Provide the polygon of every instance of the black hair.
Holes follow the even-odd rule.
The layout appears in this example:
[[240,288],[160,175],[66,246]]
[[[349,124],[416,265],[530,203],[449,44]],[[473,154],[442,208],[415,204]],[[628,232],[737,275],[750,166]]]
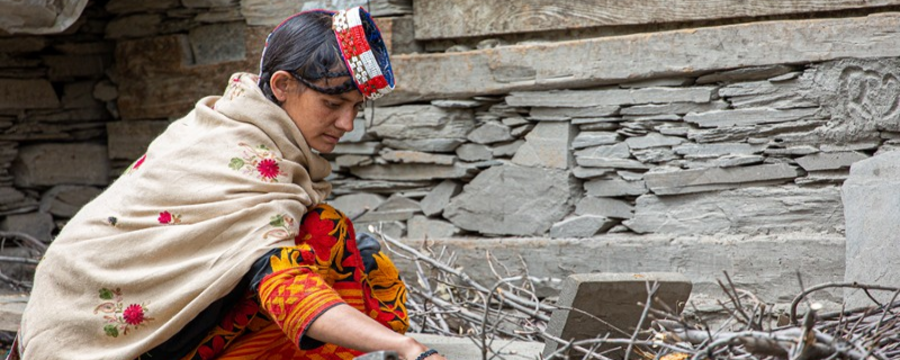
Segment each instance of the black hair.
[[324,11],[309,11],[293,16],[274,29],[267,40],[267,44],[261,60],[259,86],[266,97],[275,103],[281,104],[274,95],[270,86],[271,75],[280,70],[288,71],[299,81],[313,90],[328,94],[340,94],[357,89],[352,79],[333,87],[321,87],[312,83],[324,78],[326,79],[351,76],[340,52],[332,26],[332,13]]

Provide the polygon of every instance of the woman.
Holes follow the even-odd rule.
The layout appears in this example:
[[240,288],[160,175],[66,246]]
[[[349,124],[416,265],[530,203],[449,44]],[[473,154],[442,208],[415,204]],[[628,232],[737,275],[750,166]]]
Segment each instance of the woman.
[[342,213],[323,203],[332,188],[324,180],[331,168],[317,153],[331,152],[342,135],[352,130],[354,118],[364,101],[383,95],[393,88],[393,76],[385,46],[370,16],[359,7],[336,13],[318,10],[296,14],[270,33],[261,61],[260,75],[234,74],[223,96],[202,98],[191,113],[174,123],[150,145],[146,154],[101,195],[83,208],[67,225],[51,245],[36,272],[35,283],[14,350],[27,359],[348,359],[368,351],[393,350],[406,360],[438,360],[444,358],[403,334],[408,324],[404,288],[395,268],[371,238],[362,237],[358,245],[351,223]]

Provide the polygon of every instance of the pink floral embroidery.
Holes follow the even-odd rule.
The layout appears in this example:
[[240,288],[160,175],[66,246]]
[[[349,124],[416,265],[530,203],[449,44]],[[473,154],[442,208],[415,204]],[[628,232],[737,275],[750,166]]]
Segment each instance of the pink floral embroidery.
[[122,297],[122,292],[120,288],[113,290],[106,288],[101,288],[99,291],[99,299],[106,300],[95,308],[94,314],[104,313],[103,318],[107,324],[103,328],[105,335],[116,338],[120,335],[127,335],[130,330],[137,328],[149,321],[155,320],[147,316],[147,307],[143,304],[131,304],[125,307]]
[[177,224],[181,223],[181,214],[173,214],[168,211],[164,211],[159,213],[158,222],[161,224]]
[[139,169],[145,161],[147,156],[148,155],[144,154],[138,159],[126,170],[125,175],[131,174]]
[[296,236],[297,229],[294,228],[295,220],[290,215],[276,215],[271,218],[269,225],[276,228],[266,232],[263,236],[264,240],[270,237],[279,240],[287,239]]
[[266,145],[260,145],[253,147],[245,143],[237,144],[243,148],[243,156],[239,157],[235,157],[230,160],[229,167],[237,171],[242,171],[243,173],[257,177],[262,181],[269,182],[279,182],[278,177],[288,175],[281,168],[279,162],[281,160],[276,154],[276,152],[271,150]]
[[231,79],[231,83],[226,89],[224,96],[228,97],[229,100],[233,100],[234,98],[243,94],[244,90],[240,83],[241,81],[241,75],[237,75]]

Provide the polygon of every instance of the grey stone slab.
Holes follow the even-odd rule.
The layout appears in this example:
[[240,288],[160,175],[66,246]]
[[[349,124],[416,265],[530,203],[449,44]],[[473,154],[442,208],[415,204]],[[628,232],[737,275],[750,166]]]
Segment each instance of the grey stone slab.
[[782,155],[801,156],[818,153],[820,151],[817,147],[808,145],[800,145],[798,146],[790,146],[783,148],[767,148],[764,152],[764,154],[769,155]]
[[803,109],[790,109],[784,110],[765,108],[747,108],[749,109],[717,110],[701,113],[693,113],[687,114],[684,118],[685,122],[694,123],[701,127],[721,127],[747,125],[753,125],[788,122],[814,118],[819,112],[819,108]]
[[456,154],[459,159],[463,161],[473,162],[482,161],[493,159],[492,149],[486,145],[473,143],[465,143],[456,148]]
[[591,124],[608,123],[618,123],[624,121],[624,119],[620,117],[590,117],[586,118],[575,118],[571,121],[573,125],[580,125],[582,126]]
[[154,120],[132,120],[128,121],[119,121],[109,122],[105,125],[108,136],[108,155],[110,159],[131,160],[135,160],[145,153],[150,143],[169,126],[169,122],[164,120],[160,121]]
[[645,194],[649,191],[646,186],[643,180],[633,181],[628,181],[620,179],[598,179],[585,182],[584,187],[588,196],[603,197],[637,196]]
[[94,81],[81,81],[77,82],[67,83],[63,85],[63,95],[61,101],[61,105],[65,108],[103,107],[103,104],[99,102],[92,96],[92,92],[94,85]]
[[807,232],[840,234],[843,223],[842,207],[839,189],[835,187],[811,188],[787,185],[781,186],[753,187],[715,192],[670,196],[643,195],[636,200],[634,217],[623,223],[637,233],[694,234],[767,234]]
[[480,125],[467,134],[467,140],[480,144],[489,144],[509,141],[514,139],[510,132],[511,128],[498,121],[490,121]]
[[[896,239],[900,229],[900,197],[897,193],[900,185],[900,152],[888,152],[856,163],[851,167],[850,176],[841,188],[846,224],[846,270],[844,281],[857,282],[864,284],[897,284],[900,280],[900,270],[894,260],[900,253]],[[874,305],[862,291],[846,290],[845,297],[848,307],[870,306]],[[872,292],[879,301],[889,302],[892,294],[888,292]]]
[[459,183],[451,180],[445,180],[436,186],[421,200],[420,205],[424,214],[428,216],[436,216],[441,214],[450,202],[450,199],[455,196],[461,191],[462,187]]
[[18,232],[27,234],[45,243],[50,243],[52,237],[52,233],[56,228],[52,215],[48,213],[38,212],[30,212],[32,213],[6,215],[5,219],[0,223],[0,227],[3,231]]
[[364,141],[369,139],[366,133],[367,131],[367,127],[366,120],[361,117],[357,117],[353,122],[353,130],[349,132],[344,134],[340,139],[340,143],[355,143]]
[[234,39],[243,39],[246,37],[245,24],[238,22],[233,23],[205,25],[191,29],[188,34],[188,38],[193,54],[194,62],[198,65],[203,65],[218,64],[227,62],[244,60],[247,55],[244,41],[234,41]]
[[105,31],[106,38],[113,39],[139,38],[152,36],[160,33],[160,29],[163,19],[162,15],[156,14],[137,14],[135,15],[115,18],[108,23]]
[[416,151],[398,150],[390,150],[379,153],[381,157],[389,162],[399,163],[422,164],[451,165],[455,162],[455,157],[451,155],[437,154]]
[[584,215],[567,218],[551,226],[550,233],[550,238],[588,238],[600,233],[604,232],[617,223],[617,221],[602,216],[590,215]]
[[672,149],[678,154],[684,156],[707,157],[718,157],[731,154],[758,154],[763,152],[767,147],[763,145],[753,145],[745,143],[713,143],[711,144],[686,144],[678,146]]
[[379,232],[394,239],[400,239],[405,237],[407,230],[406,222],[400,221],[384,221],[380,222],[358,222],[353,224],[357,232],[361,232],[363,231],[371,233],[374,237],[379,238]]
[[372,16],[377,17],[412,14],[412,0],[390,0],[372,1],[370,8],[366,0],[319,0],[296,2],[298,1],[270,0],[242,0],[241,5],[241,12],[245,17],[248,25],[272,27],[278,25],[288,15],[308,10],[321,9],[345,9],[357,6],[361,6],[368,9]]
[[511,162],[520,165],[563,169],[567,169],[574,165],[574,156],[569,150],[573,143],[574,135],[576,131],[572,125],[566,122],[560,123],[539,123],[525,138],[525,142],[516,152]]
[[699,143],[734,142],[746,141],[750,138],[755,137],[772,137],[777,136],[782,137],[792,134],[806,134],[825,125],[827,121],[817,120],[801,120],[801,121],[759,126],[743,126],[725,127],[705,129],[690,129],[688,132],[688,138],[693,141]]
[[874,142],[858,142],[846,144],[830,143],[826,143],[819,145],[819,149],[824,152],[828,153],[835,152],[858,151],[869,151],[877,149],[880,144],[876,141]]
[[452,165],[416,164],[402,164],[376,165],[350,168],[351,173],[363,179],[376,180],[409,181],[418,181],[438,179],[449,179],[462,178],[468,176],[473,171],[472,167],[456,163]]
[[717,87],[700,87],[678,88],[660,87],[656,88],[622,89],[580,90],[561,90],[526,92],[513,92],[505,99],[510,106],[549,107],[572,107],[579,108],[603,106],[616,106],[640,104],[655,104],[677,102],[688,102],[703,103],[711,101],[713,95],[716,91]]
[[340,155],[335,158],[335,165],[342,168],[347,168],[359,166],[366,166],[374,164],[374,160],[370,156],[364,155],[351,155]]
[[37,210],[39,205],[38,202],[15,188],[11,187],[0,187],[0,215],[28,212],[30,211]]
[[106,3],[105,9],[110,13],[118,15],[137,13],[156,12],[176,8],[180,5],[180,1],[178,0],[143,1],[139,0],[112,0]]
[[801,76],[804,73],[801,71],[795,71],[797,72],[792,72],[786,73],[782,75],[776,76],[768,79],[769,82],[775,83],[787,81],[795,79]]
[[421,212],[420,202],[395,194],[380,204],[375,208],[362,214],[357,221],[361,223],[389,222],[394,221],[405,221],[410,219],[416,214]]
[[496,144],[491,150],[493,157],[507,157],[514,156],[518,150],[526,141],[520,139],[509,143],[503,144]]
[[580,179],[591,179],[605,176],[614,172],[614,170],[610,169],[594,168],[578,167],[573,168],[573,176]]
[[688,134],[691,127],[686,125],[680,124],[665,124],[656,127],[653,129],[664,135],[674,136],[687,137]]
[[80,185],[106,185],[109,181],[108,177],[110,168],[106,146],[89,143],[72,143],[70,144],[41,144],[25,146],[19,149],[19,154],[12,168],[16,186],[23,187],[53,186],[61,184]]
[[659,87],[679,87],[693,84],[694,80],[692,78],[684,77],[672,77],[668,78],[659,78],[625,82],[618,85],[623,88],[636,88]]
[[105,79],[100,81],[96,83],[92,91],[93,97],[101,101],[110,101],[115,100],[118,96],[118,91],[117,86],[110,81]]
[[552,225],[569,213],[573,199],[579,192],[576,182],[566,171],[530,168],[513,165],[505,165],[486,169],[477,176],[464,188],[463,192],[452,200],[443,215],[457,226],[467,230],[496,235],[538,235],[546,233]]
[[[459,144],[466,140],[466,135],[476,126],[473,111],[469,109],[450,109],[427,105],[408,105],[396,107],[384,107],[375,112],[375,117],[368,131],[381,138],[402,141],[412,144],[418,142],[424,144],[433,141],[442,145],[442,151],[451,151]],[[427,149],[404,147],[408,150],[431,151]],[[446,150],[447,144],[453,144],[450,150]],[[437,143],[431,148],[438,148]]]
[[87,203],[101,193],[101,189],[94,187],[86,186],[56,185],[41,196],[40,212],[49,214],[64,218],[71,218]]
[[514,137],[516,138],[520,138],[524,135],[526,135],[536,126],[533,124],[527,124],[522,125],[514,127],[510,130],[510,134]]
[[797,163],[805,170],[809,171],[826,170],[834,170],[844,168],[848,168],[854,163],[868,158],[870,156],[854,151],[849,152],[817,153],[809,155],[796,159]]
[[366,142],[364,143],[338,143],[332,152],[332,154],[340,155],[344,154],[363,155],[376,155],[381,148],[382,144],[378,142]]
[[188,8],[202,8],[225,7],[230,7],[239,5],[239,0],[181,0],[182,5]]
[[657,147],[665,147],[678,145],[686,141],[685,138],[673,136],[667,136],[653,132],[654,133],[649,133],[645,136],[631,137],[625,140],[625,143],[633,150],[638,150]]
[[[691,280],[682,273],[610,273],[574,274],[567,277],[562,286],[557,304],[565,309],[577,309],[581,311],[565,310],[554,310],[546,331],[554,337],[570,340],[584,340],[607,336],[614,338],[628,337],[643,317],[648,296],[648,288],[654,284],[658,285],[654,301],[659,303],[652,308],[672,311],[678,315],[684,309],[693,287]],[[612,358],[624,358],[625,352],[620,345],[611,344],[599,347],[596,351]],[[548,357],[560,348],[561,344],[548,340],[542,355]],[[641,325],[641,329],[650,329],[650,323],[646,321]],[[600,318],[603,322],[597,321],[591,317]]]
[[617,133],[613,132],[587,131],[582,131],[573,140],[571,146],[575,149],[580,149],[600,145],[607,145],[614,144],[620,141],[620,137]]
[[455,226],[451,223],[443,220],[431,219],[421,215],[417,215],[408,221],[407,238],[423,240],[440,239],[451,238],[461,233],[461,229]]
[[477,108],[485,104],[484,102],[475,100],[435,100],[431,102],[431,106],[432,105],[443,108],[455,108],[468,109]]
[[832,170],[812,171],[808,172],[806,176],[795,179],[794,183],[801,186],[806,185],[832,185],[839,186],[845,182],[849,177],[849,173],[846,168],[841,170]]
[[614,169],[643,170],[649,169],[649,166],[637,160],[615,158],[593,157],[577,157],[576,162],[579,166],[588,167]]
[[729,154],[716,159],[711,162],[712,166],[720,167],[725,168],[758,164],[762,163],[765,159],[765,157],[760,155],[734,154]]
[[579,125],[579,130],[584,131],[600,131],[604,132],[615,131],[619,129],[619,124],[610,122],[602,122],[598,123],[594,123],[590,124]]
[[422,181],[399,181],[377,180],[353,179],[341,179],[339,180],[332,180],[333,188],[332,193],[337,196],[350,194],[358,192],[367,192],[383,194],[390,194],[403,191],[416,190],[430,190],[434,184],[432,180]]
[[644,178],[649,189],[657,195],[670,195],[735,188],[758,182],[774,182],[790,180],[798,176],[798,172],[795,167],[785,164],[768,164],[751,166],[728,168],[715,168],[644,174]]
[[634,209],[633,205],[626,201],[619,199],[603,197],[595,197],[590,196],[582,198],[576,205],[575,215],[594,215],[617,219],[628,219],[632,218]]
[[749,81],[766,79],[792,72],[794,70],[791,66],[778,64],[780,65],[759,66],[742,68],[720,72],[702,76],[696,80],[696,84],[705,84],[723,82]]
[[522,117],[516,116],[512,116],[514,117],[505,117],[500,120],[503,124],[511,127],[515,127],[521,125],[530,124],[531,122],[526,119]]
[[708,111],[725,109],[729,107],[729,103],[721,100],[717,100],[706,103],[678,102],[674,103],[642,105],[627,107],[621,109],[620,114],[626,116],[640,116],[677,114],[682,115],[694,112],[699,113]]
[[617,115],[619,110],[619,106],[611,105],[598,105],[600,106],[582,107],[532,107],[529,113],[529,117],[534,120],[567,120],[575,118],[586,118],[607,117]]
[[632,155],[638,160],[643,163],[651,163],[658,164],[680,159],[680,157],[674,153],[675,152],[668,148],[651,148],[643,150],[632,150]]
[[399,149],[405,149],[414,151],[431,152],[442,152],[451,153],[460,145],[466,142],[464,139],[383,139],[382,143],[387,146]]
[[60,102],[50,82],[44,79],[0,79],[0,109],[22,109],[45,108],[55,108],[59,106]]
[[386,197],[377,194],[365,193],[355,193],[346,195],[339,196],[329,202],[334,207],[345,214],[346,216],[355,221],[358,217],[368,211],[376,208],[386,200]]

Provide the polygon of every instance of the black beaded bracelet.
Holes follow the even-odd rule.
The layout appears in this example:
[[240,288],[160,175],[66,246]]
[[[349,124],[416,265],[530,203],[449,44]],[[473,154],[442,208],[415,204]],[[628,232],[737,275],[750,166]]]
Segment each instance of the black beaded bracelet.
[[438,354],[438,351],[437,351],[433,349],[428,349],[419,355],[415,360],[423,360],[432,355]]

